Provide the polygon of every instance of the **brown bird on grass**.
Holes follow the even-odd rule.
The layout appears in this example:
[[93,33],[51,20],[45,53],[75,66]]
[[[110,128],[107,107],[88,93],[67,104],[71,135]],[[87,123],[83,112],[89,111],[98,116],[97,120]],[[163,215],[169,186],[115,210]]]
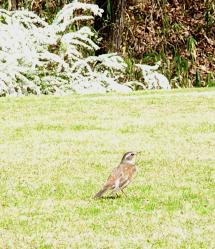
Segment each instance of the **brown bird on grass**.
[[106,191],[111,190],[112,190],[111,194],[116,193],[120,191],[126,195],[123,190],[131,181],[137,171],[137,169],[135,165],[135,160],[137,153],[133,152],[128,152],[126,153],[125,153],[118,167],[114,168],[111,174],[108,178],[102,189],[93,197],[96,198],[101,198]]

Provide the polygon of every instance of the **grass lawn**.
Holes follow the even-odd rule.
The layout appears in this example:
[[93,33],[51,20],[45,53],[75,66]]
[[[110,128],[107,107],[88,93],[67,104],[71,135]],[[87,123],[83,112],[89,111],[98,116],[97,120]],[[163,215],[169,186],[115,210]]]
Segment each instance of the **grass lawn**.
[[[63,97],[48,97],[0,98],[0,249],[61,248],[118,248],[156,248],[183,249],[215,248],[215,89],[139,92],[126,95],[113,94],[103,95],[90,95]],[[100,189],[113,167],[117,166],[123,153],[131,150],[142,151],[137,160],[139,172],[136,179],[126,190],[128,196],[112,199],[93,200],[92,196]]]

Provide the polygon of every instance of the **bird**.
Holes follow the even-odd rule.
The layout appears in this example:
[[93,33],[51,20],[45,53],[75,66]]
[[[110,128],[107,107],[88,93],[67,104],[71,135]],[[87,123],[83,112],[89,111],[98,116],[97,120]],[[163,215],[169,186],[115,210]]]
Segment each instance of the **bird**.
[[108,190],[112,190],[111,194],[115,193],[116,195],[120,191],[126,196],[127,196],[123,190],[123,189],[129,185],[132,179],[133,179],[137,172],[137,168],[135,165],[135,161],[137,153],[138,152],[134,152],[130,151],[131,152],[126,152],[123,156],[120,163],[117,167],[113,169],[105,184],[104,184],[102,188],[99,192],[95,194],[94,198],[101,198]]

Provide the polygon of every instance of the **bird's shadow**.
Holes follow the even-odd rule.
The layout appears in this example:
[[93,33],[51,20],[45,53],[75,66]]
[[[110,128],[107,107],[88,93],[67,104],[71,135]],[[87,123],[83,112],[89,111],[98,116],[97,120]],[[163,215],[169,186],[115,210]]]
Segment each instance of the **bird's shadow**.
[[123,196],[117,195],[119,196],[105,196],[101,198],[103,199],[118,199],[122,197]]
[[122,197],[123,196],[119,195],[117,196],[104,196],[100,198],[94,198],[97,200],[107,200],[112,199],[113,200],[118,199]]
[[133,195],[124,195],[120,194],[118,195],[111,195],[103,196],[99,198],[95,198],[95,197],[92,199],[97,200],[115,200],[120,199],[131,200],[142,201],[143,199],[143,197],[141,196],[135,195],[137,194]]

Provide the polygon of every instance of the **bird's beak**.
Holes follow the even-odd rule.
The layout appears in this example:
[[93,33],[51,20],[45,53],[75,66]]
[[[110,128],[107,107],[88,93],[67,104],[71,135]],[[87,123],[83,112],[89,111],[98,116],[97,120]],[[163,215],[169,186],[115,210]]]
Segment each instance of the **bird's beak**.
[[135,154],[136,155],[137,155],[141,152],[137,151],[133,153]]
[[142,151],[138,151],[134,153],[136,154],[134,155],[138,155],[138,154],[142,153]]

